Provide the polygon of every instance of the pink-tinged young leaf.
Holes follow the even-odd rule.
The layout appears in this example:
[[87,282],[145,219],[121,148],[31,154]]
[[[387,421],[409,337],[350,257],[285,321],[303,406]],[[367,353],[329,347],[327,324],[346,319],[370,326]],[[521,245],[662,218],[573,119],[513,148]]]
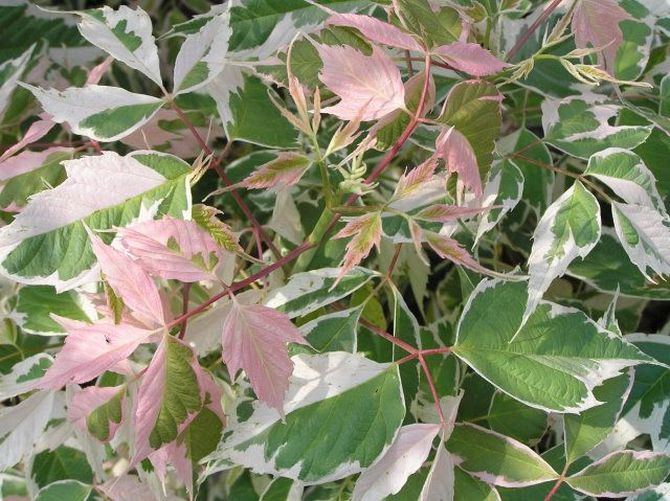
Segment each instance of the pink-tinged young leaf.
[[488,211],[496,207],[467,207],[442,204],[436,204],[423,209],[413,217],[426,221],[448,223],[460,219],[475,216],[483,212]]
[[414,40],[411,36],[398,28],[390,24],[369,16],[356,14],[345,13],[332,15],[326,22],[329,25],[354,27],[359,31],[370,41],[384,45],[415,51],[423,51],[421,45]]
[[583,49],[590,47],[603,49],[598,58],[599,63],[607,71],[611,73],[613,71],[617,52],[623,41],[623,33],[620,27],[619,22],[632,18],[619,4],[618,0],[579,0],[575,9],[572,21],[572,29],[574,33],[576,46]]
[[376,120],[394,111],[405,107],[405,91],[399,70],[391,58],[381,48],[373,47],[372,56],[367,56],[349,46],[335,46],[319,45],[317,49],[323,62],[323,68],[318,77],[327,87],[341,98],[340,102],[333,106],[323,108],[321,112],[333,114],[344,120]]
[[202,401],[195,367],[197,363],[190,348],[177,338],[165,334],[142,378],[138,394],[135,412],[135,451],[131,464],[135,465],[149,454],[174,441],[179,434],[180,426],[201,409]]
[[430,181],[433,177],[438,163],[436,157],[432,156],[413,169],[404,173],[400,178],[397,183],[393,198],[398,199],[405,198],[411,195],[421,188],[421,186]]
[[302,177],[312,162],[306,157],[297,153],[287,152],[279,152],[274,159],[260,166],[257,170],[241,181],[240,186],[253,189],[270,189],[273,191],[280,191],[285,188],[296,184]]
[[431,232],[426,232],[426,240],[432,249],[441,257],[449,260],[458,265],[463,266],[476,272],[487,275],[499,276],[500,275],[480,265],[467,251],[459,242],[446,236]]
[[410,219],[409,225],[412,242],[414,246],[418,256],[425,265],[430,265],[429,259],[423,251],[422,245],[423,239],[423,230],[419,225],[414,219]]
[[0,157],[0,168],[3,172],[5,168],[3,162],[10,157],[23,148],[37,141],[47,134],[56,124],[49,119],[41,119],[31,124],[28,130],[20,141],[6,150]]
[[89,432],[103,442],[107,442],[113,438],[123,419],[123,399],[125,392],[125,386],[105,387],[91,386],[78,391],[74,396],[68,408],[68,420],[77,428],[84,432]]
[[338,277],[338,281],[365,258],[370,252],[374,245],[379,250],[382,232],[382,227],[381,216],[379,212],[372,212],[352,219],[332,238],[336,239],[348,237],[354,237],[347,243],[344,259],[343,259]]
[[223,359],[232,378],[240,368],[244,370],[258,398],[283,414],[283,401],[293,369],[293,363],[287,354],[287,342],[307,344],[300,332],[285,314],[263,305],[245,305],[235,301],[224,322],[222,337]]
[[129,227],[119,229],[118,234],[122,244],[137,261],[142,268],[151,274],[166,279],[174,279],[184,282],[193,282],[216,279],[215,270],[222,257],[219,247],[210,235],[194,221],[180,220],[165,215],[161,220],[151,220]]
[[98,84],[102,77],[109,69],[114,59],[112,56],[108,56],[105,60],[91,69],[88,74],[86,82],[86,85],[94,85]]
[[162,325],[165,320],[162,302],[157,288],[154,282],[147,272],[136,262],[124,253],[110,246],[104,244],[100,238],[91,233],[90,237],[93,251],[97,259],[106,280],[118,296],[123,299],[124,304],[132,311],[134,316],[148,326]]
[[53,364],[37,383],[40,388],[46,388],[57,389],[71,383],[85,383],[95,378],[106,371],[115,369],[118,364],[124,362],[140,344],[147,342],[153,331],[151,331],[124,324],[117,325],[105,323],[89,324],[58,319],[68,333],[63,347],[57,355]]
[[95,488],[113,501],[126,501],[151,500],[156,498],[148,484],[141,482],[137,476],[128,474],[115,478],[111,478],[103,484]]
[[432,424],[413,424],[401,427],[392,445],[379,460],[361,474],[356,483],[352,496],[352,501],[374,501],[385,498],[400,491],[409,477],[423,465],[432,449],[432,444],[440,429],[440,425]]
[[189,493],[193,493],[193,466],[191,460],[189,459],[186,444],[182,443],[171,442],[157,451],[150,454],[149,458],[160,480],[164,483],[167,475],[168,465],[173,467],[179,479],[184,485]]
[[50,156],[54,154],[68,154],[73,152],[75,148],[65,147],[52,147],[38,152],[30,151],[24,151],[18,154],[0,162],[0,184],[12,178],[32,171],[38,169],[43,166]]
[[459,178],[459,183],[468,188],[477,196],[482,195],[482,185],[476,156],[474,151],[467,138],[455,128],[451,127],[440,134],[436,140],[436,148],[435,155],[445,161],[449,172],[458,174]]
[[459,41],[448,45],[444,45],[436,48],[432,51],[455,69],[476,77],[486,76],[496,74],[510,65],[498,59],[486,49],[475,43],[468,43]]

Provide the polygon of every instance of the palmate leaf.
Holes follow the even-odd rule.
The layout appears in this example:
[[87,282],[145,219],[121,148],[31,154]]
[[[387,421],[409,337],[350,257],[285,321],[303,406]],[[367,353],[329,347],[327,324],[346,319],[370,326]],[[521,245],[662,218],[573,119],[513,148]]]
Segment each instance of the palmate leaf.
[[64,162],[67,178],[62,184],[34,195],[27,206],[11,223],[0,230],[0,266],[2,273],[19,282],[31,284],[55,285],[58,291],[67,290],[89,281],[96,275],[95,258],[85,229],[102,230],[125,226],[139,219],[150,219],[156,214],[168,214],[181,218],[190,211],[191,199],[189,185],[190,166],[183,161],[170,155],[139,150],[124,157],[112,152],[106,152],[99,156],[90,156]]
[[520,329],[528,293],[523,283],[506,283],[499,280],[487,280],[479,284],[469,299],[459,323],[454,353],[498,388],[524,403],[542,410],[564,413],[579,413],[599,404],[592,391],[607,379],[617,376],[622,369],[643,363],[656,363],[654,359],[646,355],[627,341],[604,330],[579,310],[567,308],[543,301]]
[[[227,431],[217,450],[208,457],[207,475],[229,468],[231,464],[242,464],[257,473],[269,473],[299,480],[307,484],[339,479],[359,472],[368,467],[391,446],[404,417],[405,409],[397,366],[373,362],[360,356],[342,352],[331,352],[323,355],[297,355],[291,358],[295,366],[283,407],[285,414],[284,421],[276,410],[258,401],[254,401],[243,395],[239,397]],[[312,447],[305,448],[304,443],[312,443]]]

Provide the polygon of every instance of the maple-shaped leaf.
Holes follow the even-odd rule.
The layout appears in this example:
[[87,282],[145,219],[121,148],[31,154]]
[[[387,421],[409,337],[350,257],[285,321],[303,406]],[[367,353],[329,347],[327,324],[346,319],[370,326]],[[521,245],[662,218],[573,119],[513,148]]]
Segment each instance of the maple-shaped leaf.
[[87,431],[104,443],[113,438],[122,421],[123,415],[123,400],[125,393],[125,386],[105,387],[91,386],[78,391],[73,397],[72,401],[68,407],[68,420],[76,427],[82,431]]
[[193,221],[176,219],[165,215],[161,220],[151,220],[130,227],[119,229],[118,234],[122,244],[137,261],[142,268],[151,274],[166,279],[175,279],[184,282],[192,282],[215,279],[215,269],[221,259],[220,249],[210,234]]
[[147,272],[134,260],[122,252],[110,246],[104,244],[100,238],[91,233],[90,237],[93,251],[97,259],[105,279],[117,296],[121,298],[126,306],[133,312],[133,316],[148,326],[162,325],[164,321],[164,315],[162,303],[158,290],[154,282]]
[[436,156],[432,156],[411,170],[402,174],[399,179],[392,200],[396,200],[409,197],[420,189],[424,184],[428,182],[433,178],[438,162]]
[[601,48],[602,52],[598,57],[599,64],[609,72],[613,72],[617,52],[623,41],[623,33],[619,23],[632,17],[620,6],[618,0],[579,0],[575,9],[572,21],[572,27],[575,37],[575,42],[578,48]]
[[363,34],[365,38],[373,42],[403,49],[417,51],[422,51],[423,49],[420,44],[416,42],[412,36],[404,32],[395,26],[370,16],[347,13],[340,14],[338,13],[330,17],[325,23],[329,25],[340,26],[346,26],[355,28]]
[[57,319],[68,333],[63,347],[57,355],[53,364],[38,383],[38,387],[57,389],[67,384],[88,382],[108,370],[122,370],[124,366],[117,366],[122,363],[132,354],[139,345],[147,341],[153,332],[148,330],[125,324],[116,325],[109,323],[88,324],[80,322]]
[[382,230],[381,216],[379,212],[372,212],[352,219],[332,238],[336,239],[348,237],[353,237],[347,244],[344,258],[341,264],[340,272],[338,276],[338,281],[365,258],[370,252],[374,245],[379,252]]
[[260,166],[257,170],[241,181],[240,185],[247,188],[258,189],[270,189],[273,191],[280,191],[285,188],[296,184],[301,178],[312,162],[303,155],[291,152],[279,152],[274,159]]
[[455,69],[477,77],[492,75],[498,73],[510,65],[499,60],[490,52],[486,49],[475,43],[459,42],[461,41],[438,47],[432,51]]
[[165,334],[142,378],[138,395],[135,413],[135,453],[132,462],[134,464],[143,459],[150,453],[175,440],[179,433],[179,427],[185,423],[189,417],[195,415],[202,407],[202,399],[198,381],[198,376],[194,367],[197,363],[191,349],[179,339]]
[[294,364],[287,355],[287,342],[307,344],[300,331],[296,328],[287,315],[269,307],[255,304],[247,305],[235,301],[224,322],[222,337],[223,357],[232,378],[240,368],[244,370],[258,398],[282,413],[283,400],[288,387]]
[[319,77],[327,87],[341,98],[340,102],[333,106],[323,108],[321,112],[333,114],[344,120],[358,120],[362,121],[378,119],[393,111],[405,108],[405,91],[399,70],[391,58],[381,48],[373,47],[372,56],[367,56],[351,47],[319,45],[318,51],[324,65]]
[[452,127],[443,131],[436,140],[435,147],[436,148],[435,155],[444,160],[450,173],[457,173],[459,177],[459,183],[468,188],[477,196],[482,195],[482,184],[476,156],[471,144],[465,136],[455,128]]

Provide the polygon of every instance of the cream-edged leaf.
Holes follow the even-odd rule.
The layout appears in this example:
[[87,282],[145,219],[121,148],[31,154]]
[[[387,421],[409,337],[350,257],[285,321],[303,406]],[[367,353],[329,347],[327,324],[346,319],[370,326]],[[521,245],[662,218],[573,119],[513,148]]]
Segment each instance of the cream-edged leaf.
[[153,218],[157,214],[168,214],[181,218],[190,211],[191,199],[189,182],[190,166],[174,156],[154,152],[138,151],[125,156],[112,152],[106,152],[98,156],[89,156],[63,162],[68,179],[55,187],[33,195],[25,209],[8,225],[0,229],[0,266],[2,273],[21,283],[53,285],[60,291],[97,279],[94,256],[85,227],[95,230],[106,230]]
[[73,132],[100,141],[115,141],[128,135],[149,121],[152,117],[165,103],[162,99],[142,94],[133,93],[118,87],[91,85],[82,88],[70,87],[62,91],[55,89],[44,89],[26,84],[21,84],[37,98],[45,112],[52,114],[52,120],[58,123],[68,122]]
[[141,72],[162,88],[162,82],[159,65],[158,51],[152,31],[151,17],[140,7],[133,9],[122,5],[116,10],[106,6],[99,9],[84,11],[76,13],[81,17],[78,27],[81,34],[90,42],[111,55],[116,59]]

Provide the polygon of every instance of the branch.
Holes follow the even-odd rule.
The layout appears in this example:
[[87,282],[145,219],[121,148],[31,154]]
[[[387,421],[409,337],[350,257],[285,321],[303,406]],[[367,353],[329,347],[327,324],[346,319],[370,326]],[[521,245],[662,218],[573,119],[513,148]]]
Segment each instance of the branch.
[[529,26],[509,52],[506,57],[506,61],[510,61],[525,45],[536,30],[547,20],[554,10],[558,7],[562,0],[553,0],[550,5],[546,7],[543,13]]

